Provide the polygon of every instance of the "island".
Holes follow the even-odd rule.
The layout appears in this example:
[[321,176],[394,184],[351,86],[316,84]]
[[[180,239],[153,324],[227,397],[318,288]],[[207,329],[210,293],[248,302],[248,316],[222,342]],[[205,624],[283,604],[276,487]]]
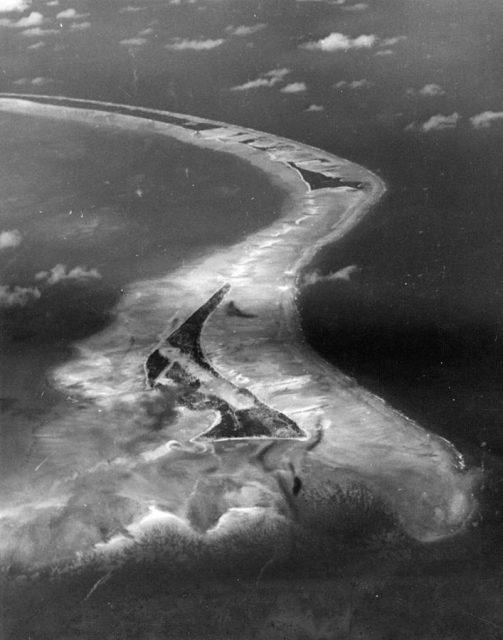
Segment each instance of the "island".
[[[143,335],[137,347],[128,352],[128,371],[145,369],[150,387],[178,387],[181,406],[209,409],[214,421],[206,428],[190,437],[190,442],[210,441],[221,458],[240,443],[256,443],[257,448],[267,443],[268,467],[285,468],[303,443],[311,443],[317,432],[323,431],[313,447],[309,446],[310,467],[315,483],[317,466],[356,479],[394,511],[405,533],[423,543],[451,536],[462,530],[476,509],[475,491],[478,474],[465,469],[463,459],[451,443],[421,427],[327,363],[303,339],[295,297],[312,260],[321,247],[337,242],[358,224],[385,192],[385,185],[375,174],[352,162],[307,145],[243,127],[180,114],[130,106],[50,96],[0,94],[0,111],[31,114],[49,118],[63,117],[95,126],[101,124],[169,136],[205,148],[236,155],[263,171],[288,194],[281,215],[268,226],[233,245],[219,248],[136,290],[134,305],[129,305],[127,315],[120,306],[113,324],[80,350],[81,368],[92,370],[99,358],[106,358],[112,371],[121,368],[124,356],[110,342],[111,332],[127,334],[126,323],[141,327],[141,317],[154,304],[165,311],[165,325],[157,335]],[[113,383],[121,383],[120,373]]]

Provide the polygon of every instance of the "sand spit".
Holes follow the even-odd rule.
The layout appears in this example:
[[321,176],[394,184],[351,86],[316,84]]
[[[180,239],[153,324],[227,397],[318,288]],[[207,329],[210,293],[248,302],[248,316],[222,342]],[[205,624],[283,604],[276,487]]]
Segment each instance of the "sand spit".
[[[259,168],[289,194],[282,214],[274,223],[231,247],[226,247],[154,281],[135,283],[119,310],[115,325],[85,343],[80,364],[81,374],[88,366],[91,385],[97,359],[105,357],[113,371],[117,336],[125,326],[135,324],[141,335],[139,352],[128,354],[129,364],[113,383],[127,388],[127,371],[137,370],[144,357],[158,341],[174,313],[179,324],[226,282],[231,286],[224,305],[219,306],[204,325],[201,341],[202,349],[216,371],[237,386],[246,387],[263,402],[293,419],[308,437],[320,424],[323,428],[323,441],[310,453],[312,463],[350,471],[394,508],[406,531],[418,540],[433,541],[460,531],[475,510],[473,488],[476,474],[465,471],[461,457],[448,441],[431,434],[332,367],[310,349],[302,337],[295,298],[302,274],[320,248],[341,238],[362,219],[386,189],[380,179],[362,167],[312,147],[245,128],[183,115],[120,105],[53,97],[1,94],[0,110],[52,118],[64,118],[97,126],[101,124],[169,136],[205,148],[235,154]],[[275,452],[280,460],[296,442],[282,440]],[[228,313],[228,302],[243,313]]]

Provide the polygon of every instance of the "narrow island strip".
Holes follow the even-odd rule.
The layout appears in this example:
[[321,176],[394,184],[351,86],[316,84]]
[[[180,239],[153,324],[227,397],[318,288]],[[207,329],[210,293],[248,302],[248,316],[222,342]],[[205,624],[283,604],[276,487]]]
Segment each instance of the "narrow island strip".
[[[228,421],[218,430],[215,423],[194,439],[211,439],[224,449],[237,440],[269,438],[279,441],[274,453],[280,458],[301,439],[309,439],[321,427],[324,436],[310,454],[314,470],[317,464],[353,474],[392,507],[407,533],[420,541],[434,541],[461,531],[476,509],[474,493],[478,473],[464,469],[462,457],[449,442],[427,431],[324,361],[303,339],[295,298],[304,274],[320,247],[337,242],[359,223],[386,190],[382,181],[367,169],[319,149],[276,136],[241,127],[180,114],[122,105],[48,96],[0,94],[0,110],[52,118],[64,117],[79,122],[112,126],[170,136],[201,147],[233,154],[257,166],[286,191],[287,197],[282,213],[272,224],[231,247],[223,247],[168,274],[164,279],[135,284],[135,312],[139,319],[151,300],[166,310],[166,322],[176,309],[179,328],[218,291],[226,290],[199,326],[198,347],[206,363],[210,363],[211,374],[205,382],[219,399],[224,392],[214,379],[229,383],[227,405],[256,403],[286,418],[276,430],[274,419],[264,433],[236,429],[236,422]],[[145,350],[131,356],[136,366],[157,351],[169,360],[166,350],[173,329],[154,347],[160,336],[147,332],[142,341]],[[110,329],[88,343],[81,359],[91,361],[106,351]],[[125,303],[118,311],[114,332],[126,316]],[[168,364],[162,362],[152,379],[160,381]],[[214,405],[215,415],[222,417],[222,409]],[[112,350],[106,355],[113,362]]]

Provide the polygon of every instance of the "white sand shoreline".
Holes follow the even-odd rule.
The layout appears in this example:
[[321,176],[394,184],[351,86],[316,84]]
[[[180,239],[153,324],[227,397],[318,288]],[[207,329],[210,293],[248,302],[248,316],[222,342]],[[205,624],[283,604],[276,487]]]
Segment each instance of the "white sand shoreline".
[[[162,299],[178,299],[177,316],[182,320],[224,282],[232,286],[228,297],[240,308],[253,313],[257,318],[229,317],[221,307],[205,323],[201,344],[213,366],[227,379],[250,390],[269,405],[292,417],[308,435],[320,421],[324,428],[324,439],[311,456],[325,465],[351,470],[395,509],[407,533],[422,541],[434,540],[460,532],[476,507],[473,495],[474,474],[463,472],[460,455],[448,441],[429,433],[328,364],[303,341],[295,300],[300,275],[321,247],[335,242],[357,225],[386,190],[382,180],[364,168],[320,150],[273,135],[180,114],[166,114],[191,123],[208,123],[216,126],[196,132],[181,125],[155,121],[160,111],[121,106],[122,114],[102,110],[118,105],[46,97],[53,104],[43,104],[30,101],[41,96],[0,96],[0,110],[54,118],[67,117],[77,121],[111,125],[170,136],[202,147],[234,154],[262,170],[287,191],[289,200],[280,218],[243,241],[183,267],[163,279],[134,285],[137,322],[151,300],[162,306]],[[291,163],[324,176],[365,183],[364,190],[335,187],[311,189]],[[109,329],[90,343],[98,351],[108,343]],[[147,347],[156,336],[144,335],[143,344]],[[134,117],[141,111],[152,120]],[[118,326],[123,321],[119,308]]]

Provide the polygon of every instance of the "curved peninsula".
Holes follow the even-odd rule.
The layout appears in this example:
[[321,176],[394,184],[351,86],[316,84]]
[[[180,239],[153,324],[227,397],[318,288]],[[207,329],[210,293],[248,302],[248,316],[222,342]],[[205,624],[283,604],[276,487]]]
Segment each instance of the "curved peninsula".
[[[79,367],[91,381],[97,362],[105,360],[112,371],[121,363],[122,371],[111,383],[128,389],[128,371],[137,373],[152,354],[158,352],[157,370],[150,359],[150,378],[159,380],[171,360],[180,357],[167,352],[182,344],[172,338],[188,319],[218,291],[224,291],[199,324],[198,356],[206,375],[207,397],[225,400],[225,405],[213,404],[212,422],[200,433],[190,433],[188,440],[211,440],[222,456],[234,442],[266,437],[277,440],[270,454],[280,466],[301,441],[311,437],[321,426],[324,436],[309,454],[314,476],[318,465],[350,473],[393,508],[407,533],[419,540],[432,541],[461,531],[475,508],[473,493],[475,475],[464,470],[462,458],[449,442],[426,431],[325,362],[304,342],[298,317],[295,294],[312,259],[322,246],[338,241],[364,217],[386,189],[381,180],[363,167],[315,148],[265,133],[185,115],[114,104],[57,97],[1,94],[0,110],[52,118],[63,117],[95,126],[101,124],[169,136],[201,147],[233,154],[255,165],[286,191],[288,197],[281,216],[269,226],[230,247],[219,248],[155,281],[136,283],[118,309],[113,331],[136,324],[139,348],[119,357],[110,337],[111,328],[87,341],[80,351]],[[236,414],[260,416],[259,406],[282,418],[270,420],[268,430],[246,430],[246,419],[237,429]],[[166,319],[164,327],[153,324],[141,334],[142,316],[153,308]],[[197,360],[185,349],[185,375]],[[54,378],[64,387],[64,368]],[[171,317],[170,332],[164,331]]]

